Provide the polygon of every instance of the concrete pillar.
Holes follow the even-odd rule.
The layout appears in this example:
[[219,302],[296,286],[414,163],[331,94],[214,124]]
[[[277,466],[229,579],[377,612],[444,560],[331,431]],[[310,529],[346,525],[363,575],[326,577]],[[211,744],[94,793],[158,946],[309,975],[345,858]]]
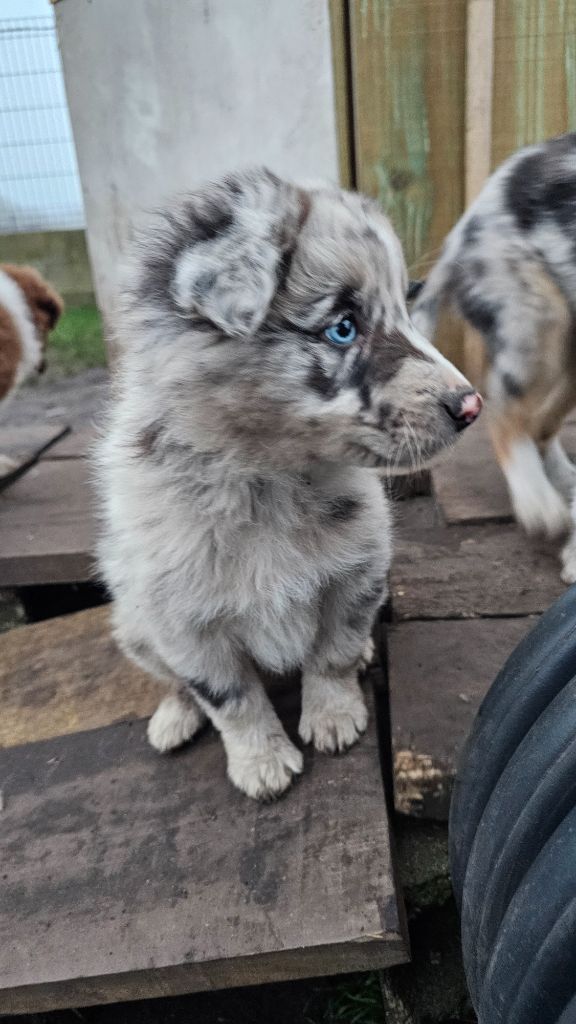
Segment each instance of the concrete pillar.
[[111,324],[117,299],[117,272],[122,253],[140,211],[156,207],[165,197],[242,166],[264,163],[279,174],[292,178],[322,177],[338,181],[338,148],[328,0],[62,0],[56,4],[58,35],[86,209],[87,233],[98,301],[107,323]]

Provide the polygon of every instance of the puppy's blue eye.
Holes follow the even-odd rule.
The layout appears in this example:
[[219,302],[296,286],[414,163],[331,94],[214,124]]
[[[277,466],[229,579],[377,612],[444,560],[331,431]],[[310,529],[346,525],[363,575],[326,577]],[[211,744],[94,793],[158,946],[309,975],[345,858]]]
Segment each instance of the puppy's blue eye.
[[354,321],[351,317],[346,317],[324,330],[323,334],[331,343],[342,346],[346,346],[352,344],[357,336],[357,327]]

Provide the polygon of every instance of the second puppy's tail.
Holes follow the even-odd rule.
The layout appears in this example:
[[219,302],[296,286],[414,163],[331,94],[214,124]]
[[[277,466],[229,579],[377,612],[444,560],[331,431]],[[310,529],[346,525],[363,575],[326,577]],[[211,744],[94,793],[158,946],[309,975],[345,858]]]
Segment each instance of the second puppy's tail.
[[439,314],[446,297],[446,293],[450,285],[453,271],[453,263],[444,252],[425,281],[411,282],[408,292],[409,301],[413,300],[410,312],[411,318],[415,326],[427,339],[432,340],[435,332]]

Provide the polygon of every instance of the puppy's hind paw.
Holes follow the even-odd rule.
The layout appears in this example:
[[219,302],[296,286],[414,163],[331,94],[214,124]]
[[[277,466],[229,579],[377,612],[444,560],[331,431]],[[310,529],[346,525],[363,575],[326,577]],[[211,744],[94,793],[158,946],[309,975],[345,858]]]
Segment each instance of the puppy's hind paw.
[[254,799],[266,802],[276,799],[289,788],[295,776],[302,772],[303,764],[303,755],[284,734],[275,734],[268,737],[266,746],[259,751],[239,750],[232,753],[228,750],[228,775],[233,784],[248,796]]
[[171,695],[163,699],[156,711],[149,721],[147,731],[148,739],[153,748],[162,753],[178,748],[191,739],[205,722],[205,717],[202,711],[194,704],[185,702],[175,695]]

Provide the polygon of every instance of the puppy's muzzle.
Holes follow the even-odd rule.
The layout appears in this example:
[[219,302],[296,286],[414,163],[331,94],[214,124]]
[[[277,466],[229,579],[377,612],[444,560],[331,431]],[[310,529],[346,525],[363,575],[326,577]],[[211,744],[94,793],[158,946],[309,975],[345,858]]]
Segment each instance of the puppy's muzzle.
[[461,431],[474,422],[480,414],[483,405],[483,401],[479,393],[469,389],[460,389],[448,393],[445,397],[442,404],[454,423],[457,431]]

